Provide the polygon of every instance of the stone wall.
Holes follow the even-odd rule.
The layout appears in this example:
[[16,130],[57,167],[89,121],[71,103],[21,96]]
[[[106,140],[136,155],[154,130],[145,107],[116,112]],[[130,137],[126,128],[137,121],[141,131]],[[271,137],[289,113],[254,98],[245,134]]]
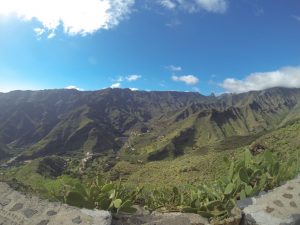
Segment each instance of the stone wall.
[[[36,197],[28,197],[13,190],[6,184],[0,182],[0,225],[74,225],[78,224],[85,225],[173,225],[209,225],[208,221],[198,215],[192,214],[171,213],[165,214],[155,213],[151,214],[140,207],[137,213],[133,215],[119,214],[113,220],[110,213],[106,211],[79,209],[63,204],[40,199]],[[238,202],[239,206],[243,209],[243,220],[241,225],[300,225],[300,176],[269,192],[254,198],[249,198]]]
[[267,193],[265,193],[257,197],[249,199],[239,202],[240,207],[243,208],[244,218],[242,225],[300,225],[300,176],[293,180],[289,181],[285,184]]
[[75,208],[64,204],[42,200],[36,197],[29,197],[19,193],[13,190],[6,184],[0,182],[0,225],[74,225],[78,224],[85,225],[110,225],[112,218],[110,213],[106,211],[97,211],[82,209]]

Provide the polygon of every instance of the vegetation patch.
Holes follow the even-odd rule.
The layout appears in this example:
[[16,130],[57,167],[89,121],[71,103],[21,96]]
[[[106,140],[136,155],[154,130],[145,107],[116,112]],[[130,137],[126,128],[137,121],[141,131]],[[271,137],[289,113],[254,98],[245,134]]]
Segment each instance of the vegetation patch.
[[241,159],[233,161],[227,157],[223,159],[228,166],[227,171],[227,175],[220,178],[213,182],[197,185],[187,185],[179,186],[154,188],[144,187],[130,188],[120,182],[108,182],[98,177],[89,183],[84,185],[80,182],[70,184],[60,179],[61,188],[57,190],[53,189],[48,189],[55,198],[71,205],[79,207],[106,209],[118,214],[119,211],[132,212],[136,211],[132,205],[137,204],[143,205],[147,209],[151,211],[174,212],[174,211],[181,212],[197,213],[212,220],[222,220],[232,216],[232,211],[236,205],[236,200],[257,195],[260,191],[267,191],[281,184],[282,182],[292,178],[299,172],[299,162],[295,159],[291,159],[287,162],[282,162],[277,155],[268,150],[254,157],[249,150],[245,150]]
[[41,160],[37,168],[37,173],[38,173],[46,177],[56,177],[61,176],[66,166],[66,162],[63,158],[56,156],[52,156],[50,157],[46,157],[42,159]]

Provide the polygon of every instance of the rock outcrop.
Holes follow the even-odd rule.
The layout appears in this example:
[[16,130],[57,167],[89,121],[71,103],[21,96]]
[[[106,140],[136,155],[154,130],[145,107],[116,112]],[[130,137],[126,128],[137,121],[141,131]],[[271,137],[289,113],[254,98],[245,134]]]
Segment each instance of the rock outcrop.
[[149,212],[138,207],[138,212],[132,215],[128,214],[120,214],[116,216],[113,220],[113,225],[209,225],[209,224],[208,220],[200,216],[201,215],[186,213],[176,213],[178,212],[171,213],[167,213],[163,214],[163,213],[154,212],[150,214]]

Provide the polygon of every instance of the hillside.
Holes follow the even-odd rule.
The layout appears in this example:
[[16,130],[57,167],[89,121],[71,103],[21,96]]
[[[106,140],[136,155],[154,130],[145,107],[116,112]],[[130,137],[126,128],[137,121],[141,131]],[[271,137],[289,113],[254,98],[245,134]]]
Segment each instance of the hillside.
[[1,143],[0,144],[0,162],[2,158],[3,159],[9,156],[9,152],[10,152],[9,148],[5,145]]
[[13,154],[20,153],[19,159],[34,158],[47,155],[73,153],[93,153],[114,152],[125,158],[147,161],[159,160],[176,157],[191,151],[203,150],[210,146],[221,145],[223,140],[231,140],[238,148],[240,144],[233,141],[239,137],[250,137],[277,128],[299,117],[300,89],[273,88],[268,90],[233,95],[228,93],[218,97],[212,96],[207,97],[196,93],[131,91],[127,89],[108,89],[91,92],[83,92],[72,90],[16,91],[0,95],[0,142],[10,147]]

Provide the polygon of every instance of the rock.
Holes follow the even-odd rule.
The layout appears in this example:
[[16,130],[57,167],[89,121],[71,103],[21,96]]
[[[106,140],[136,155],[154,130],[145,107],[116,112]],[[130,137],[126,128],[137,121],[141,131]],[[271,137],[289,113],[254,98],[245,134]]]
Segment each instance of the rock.
[[47,225],[49,222],[49,220],[43,220],[36,225]]
[[262,145],[257,143],[255,144],[250,148],[250,153],[251,151],[252,155],[255,155],[260,154],[265,151],[265,147]]
[[157,214],[157,217],[151,218],[153,220],[149,222],[144,224],[145,225],[205,225],[209,224],[207,219],[202,217],[201,216],[197,214],[185,213],[168,213],[164,214]]
[[7,184],[0,183],[0,224],[3,225],[68,225],[74,225],[78,224],[83,225],[110,225],[112,219],[110,213],[106,211],[94,210],[80,209],[56,202],[50,202],[46,200],[42,200],[36,197],[29,197],[11,189]]
[[77,217],[73,219],[72,220],[73,223],[76,224],[81,224],[82,222],[81,218],[80,217],[79,215],[78,217]]
[[86,215],[89,215],[94,221],[93,225],[110,225],[112,221],[112,217],[110,212],[106,211],[98,210],[93,210],[81,209],[81,212]]
[[248,206],[252,204],[253,204],[253,202],[251,198],[246,198],[242,200],[238,200],[237,202],[237,206],[241,209],[243,209]]
[[137,210],[137,213],[133,214],[120,214],[115,216],[112,223],[114,225],[208,225],[209,223],[207,219],[202,217],[201,216],[197,214],[183,213],[163,213],[155,212],[151,213],[148,211],[143,209],[142,207],[136,206]]
[[218,225],[239,225],[242,217],[241,214],[241,210],[238,208],[233,209],[232,213],[233,215],[232,217],[220,222],[220,221],[213,222],[209,223],[208,219],[204,218],[198,214],[186,213],[172,212],[174,213],[162,213],[156,212],[150,213],[149,211],[145,210],[141,207],[135,206],[137,209],[137,213],[133,214],[119,214],[114,217],[112,224],[115,225]]
[[7,205],[12,201],[9,199],[3,198],[5,199],[0,199],[0,205],[3,207]]
[[25,209],[23,212],[23,213],[27,218],[31,218],[32,216],[38,212],[37,210],[29,209]]
[[12,211],[17,211],[23,208],[23,204],[21,203],[17,203],[9,210]]
[[242,225],[299,225],[300,223],[300,176],[293,180],[289,181],[285,184],[269,192],[257,197],[251,199],[252,203],[244,208],[244,217]]
[[47,214],[49,216],[53,216],[57,214],[58,213],[52,210],[50,211],[48,211]]

